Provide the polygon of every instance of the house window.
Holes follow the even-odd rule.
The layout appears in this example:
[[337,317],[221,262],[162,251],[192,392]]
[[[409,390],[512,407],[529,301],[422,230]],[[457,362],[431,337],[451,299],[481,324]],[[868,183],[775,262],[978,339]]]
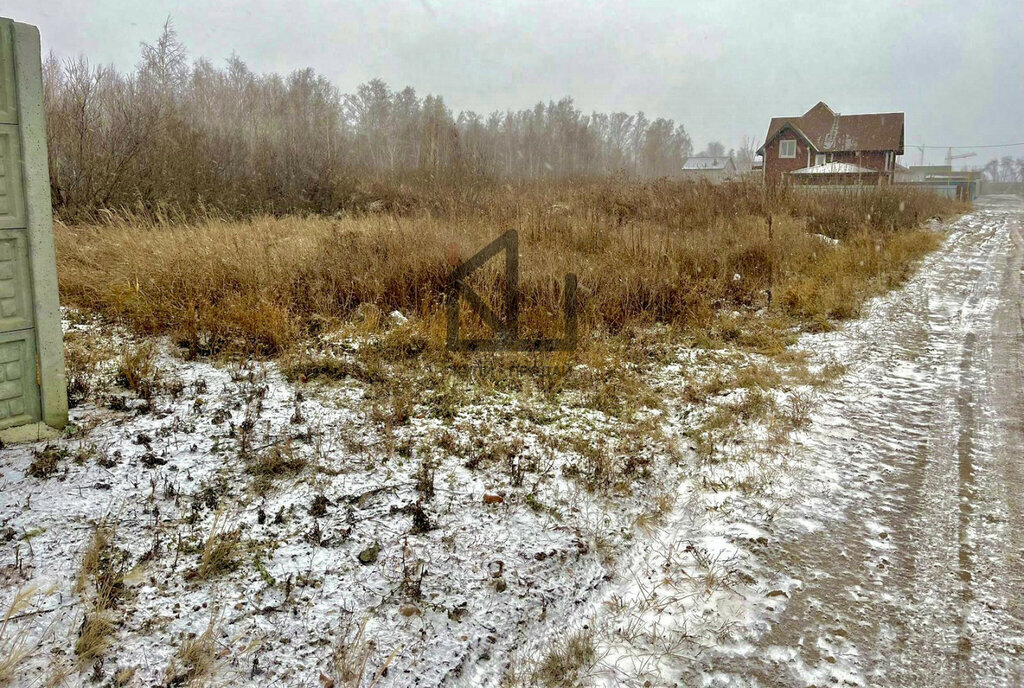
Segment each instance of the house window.
[[822,165],[826,163],[826,155],[819,153],[815,155],[815,165]]
[[796,140],[780,140],[779,155],[780,158],[795,158],[797,150]]

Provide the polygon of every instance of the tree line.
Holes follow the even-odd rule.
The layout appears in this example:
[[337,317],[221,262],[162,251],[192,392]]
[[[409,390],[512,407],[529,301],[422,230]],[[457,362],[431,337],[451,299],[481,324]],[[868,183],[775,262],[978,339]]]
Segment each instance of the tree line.
[[453,112],[439,95],[419,96],[411,86],[396,91],[377,78],[346,94],[311,68],[286,75],[255,73],[235,55],[220,69],[204,58],[191,61],[169,22],[156,42],[142,45],[140,63],[127,73],[110,66],[93,66],[84,58],[61,60],[51,54],[44,63],[44,87],[48,126],[51,183],[55,210],[67,220],[88,219],[113,208],[150,212],[203,208],[231,214],[304,211],[329,212],[348,207],[366,178],[455,178],[532,179],[617,174],[646,178],[673,175],[692,152],[692,141],[683,126],[665,118],[650,119],[643,113],[583,113],[569,97],[525,109],[491,113]]
[[981,169],[986,179],[996,182],[1024,182],[1024,157],[1019,157],[1015,159],[1010,156],[1004,156],[1001,158],[993,158]]

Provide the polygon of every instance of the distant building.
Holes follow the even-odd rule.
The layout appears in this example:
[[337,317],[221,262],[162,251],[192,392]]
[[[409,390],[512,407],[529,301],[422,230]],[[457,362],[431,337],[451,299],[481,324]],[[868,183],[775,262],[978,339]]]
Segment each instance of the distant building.
[[695,180],[703,179],[713,183],[717,183],[737,177],[737,168],[734,160],[728,156],[695,156],[686,159],[681,170],[681,178]]
[[926,165],[924,166],[912,166],[903,170],[897,171],[896,182],[902,184],[930,190],[944,196],[966,200],[972,200],[979,195],[982,183],[982,176],[979,170],[953,170],[951,165]]
[[755,162],[754,159],[748,159],[746,160],[738,158],[734,158],[734,162],[736,169],[738,175],[742,177],[750,174],[754,167]]
[[924,165],[920,166],[911,166],[897,172],[897,181],[904,182],[926,182],[929,178],[946,177],[953,174],[952,165]]
[[[801,116],[772,118],[764,143],[756,152],[763,157],[764,179],[770,183],[790,180],[790,176],[799,170],[812,175],[820,172],[806,172],[831,163],[848,164],[871,171],[855,173],[859,184],[890,183],[894,181],[896,158],[904,153],[904,114],[899,112],[855,115],[843,115],[836,113],[822,101]],[[826,179],[828,173],[811,179]]]

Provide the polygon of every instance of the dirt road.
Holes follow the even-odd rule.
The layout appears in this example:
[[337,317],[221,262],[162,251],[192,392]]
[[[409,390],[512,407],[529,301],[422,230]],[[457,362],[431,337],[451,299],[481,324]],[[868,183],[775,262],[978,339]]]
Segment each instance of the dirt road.
[[[780,616],[753,641],[703,658],[699,682],[715,685],[1024,686],[1024,306],[1021,280],[1024,267],[1024,201],[1015,196],[981,198],[975,211],[953,224],[949,239],[903,290],[875,302],[866,318],[814,342],[813,348],[850,366],[844,382],[825,395],[802,442],[804,455],[835,477],[834,490],[818,496],[773,547],[774,567],[801,581]],[[807,529],[796,525],[813,519],[823,527]]]

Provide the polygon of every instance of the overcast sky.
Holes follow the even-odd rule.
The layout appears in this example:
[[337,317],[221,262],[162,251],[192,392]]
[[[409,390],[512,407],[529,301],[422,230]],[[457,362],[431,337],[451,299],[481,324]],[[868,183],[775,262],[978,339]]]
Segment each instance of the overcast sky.
[[[439,93],[454,110],[517,109],[569,95],[583,111],[643,111],[650,117],[666,116],[687,127],[698,149],[713,138],[735,148],[745,134],[761,142],[772,115],[799,115],[821,99],[841,113],[904,111],[906,115],[906,164],[918,164],[920,154],[911,144],[952,146],[1024,142],[1024,55],[1020,44],[1024,15],[1024,0],[926,2],[805,0],[770,2],[746,0],[687,1],[614,0],[610,1],[334,0],[180,0],[172,3],[141,0],[3,0],[2,14],[40,27],[44,50],[128,68],[137,64],[140,41],[153,41],[169,15],[192,57],[204,56],[218,62],[235,52],[256,71],[286,71],[311,66],[348,92],[361,82],[380,76],[394,88],[412,84],[420,95]],[[966,163],[979,164],[996,155],[1024,156],[1024,146],[981,151]],[[946,150],[930,150],[925,161],[940,164]]]

